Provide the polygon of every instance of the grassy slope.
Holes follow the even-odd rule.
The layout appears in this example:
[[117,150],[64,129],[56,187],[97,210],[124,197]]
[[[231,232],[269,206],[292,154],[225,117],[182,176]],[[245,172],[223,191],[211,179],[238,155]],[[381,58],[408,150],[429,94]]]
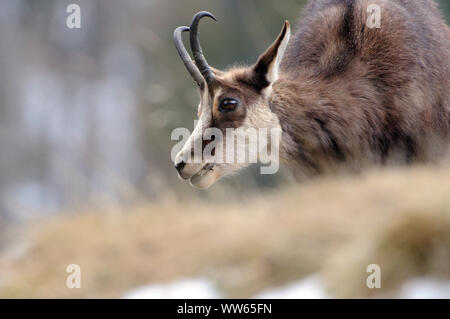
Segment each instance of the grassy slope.
[[[265,288],[283,284],[312,273],[321,272],[331,295],[341,297],[390,296],[406,278],[428,274],[440,277],[450,278],[450,167],[417,167],[411,169],[376,171],[360,176],[323,179],[256,197],[243,202],[214,203],[204,202],[179,203],[170,200],[146,204],[129,211],[111,210],[100,212],[89,211],[35,225],[30,234],[31,247],[23,256],[13,259],[0,259],[0,297],[118,297],[129,289],[153,282],[163,282],[190,276],[206,276],[213,279],[228,297],[249,297]],[[380,264],[382,271],[382,290],[370,290],[366,288],[366,266],[373,263]],[[65,285],[67,264],[78,263],[82,269],[82,289],[67,289]]]

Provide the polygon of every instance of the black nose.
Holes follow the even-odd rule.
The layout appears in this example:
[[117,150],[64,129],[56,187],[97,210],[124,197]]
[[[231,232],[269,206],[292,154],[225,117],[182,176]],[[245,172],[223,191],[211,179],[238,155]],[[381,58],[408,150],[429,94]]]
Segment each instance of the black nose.
[[175,167],[180,174],[181,174],[182,169],[185,167],[186,163],[183,161],[179,162],[179,163],[175,165]]

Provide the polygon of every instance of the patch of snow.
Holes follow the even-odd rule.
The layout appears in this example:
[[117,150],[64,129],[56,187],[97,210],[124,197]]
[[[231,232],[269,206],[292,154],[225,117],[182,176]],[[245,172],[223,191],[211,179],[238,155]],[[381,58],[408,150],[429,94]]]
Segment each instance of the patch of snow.
[[[209,280],[205,278],[190,278],[163,284],[153,284],[136,288],[124,294],[121,298],[128,299],[215,299],[223,297],[214,284]],[[258,299],[320,299],[331,298],[325,291],[324,286],[318,275],[311,275],[300,280],[281,287],[268,289],[252,297]],[[450,298],[450,281],[424,277],[425,278],[415,278],[405,282],[401,287],[397,296],[398,298],[407,299],[446,299]]]
[[215,286],[209,280],[201,278],[193,278],[173,282],[165,284],[153,284],[137,288],[126,293],[121,297],[125,299],[215,299],[221,297]]
[[416,278],[408,281],[403,284],[400,290],[399,298],[408,299],[446,299],[450,298],[450,281],[446,280],[441,280],[434,278]]
[[318,275],[311,275],[300,280],[282,287],[267,290],[260,293],[253,298],[259,299],[322,299],[329,298],[326,293],[322,283]]

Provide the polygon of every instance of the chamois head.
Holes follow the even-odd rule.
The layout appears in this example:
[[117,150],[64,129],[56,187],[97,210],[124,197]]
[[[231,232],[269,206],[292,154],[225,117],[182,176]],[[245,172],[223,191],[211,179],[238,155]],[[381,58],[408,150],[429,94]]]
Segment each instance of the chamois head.
[[[178,52],[188,71],[198,86],[200,95],[200,102],[198,106],[198,120],[195,128],[179,153],[175,156],[174,163],[180,177],[184,180],[189,180],[192,185],[198,188],[206,188],[210,186],[220,178],[248,165],[250,156],[246,156],[246,160],[241,161],[236,158],[240,148],[247,148],[252,142],[244,138],[244,145],[239,143],[239,133],[249,129],[262,130],[280,129],[278,119],[270,110],[268,101],[271,94],[272,84],[279,78],[279,66],[290,37],[290,23],[286,21],[280,34],[272,45],[262,54],[254,65],[247,67],[232,68],[224,71],[218,70],[209,66],[203,54],[198,37],[198,25],[201,18],[208,17],[217,20],[211,13],[203,11],[196,14],[190,27],[178,27],[174,33],[174,41]],[[181,33],[188,30],[190,34],[190,43],[194,62],[190,57],[182,42]],[[259,138],[258,150],[272,143],[271,139],[266,139],[265,146]],[[223,161],[216,161],[219,150]],[[234,129],[235,135],[228,135],[229,129]]]

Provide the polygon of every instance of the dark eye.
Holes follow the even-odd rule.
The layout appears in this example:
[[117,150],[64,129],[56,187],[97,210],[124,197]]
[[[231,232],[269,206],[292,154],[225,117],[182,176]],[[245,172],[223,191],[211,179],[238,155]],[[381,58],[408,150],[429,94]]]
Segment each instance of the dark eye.
[[223,113],[225,113],[230,112],[235,110],[239,104],[238,100],[231,98],[225,98],[223,99],[222,99],[219,105],[219,111]]

